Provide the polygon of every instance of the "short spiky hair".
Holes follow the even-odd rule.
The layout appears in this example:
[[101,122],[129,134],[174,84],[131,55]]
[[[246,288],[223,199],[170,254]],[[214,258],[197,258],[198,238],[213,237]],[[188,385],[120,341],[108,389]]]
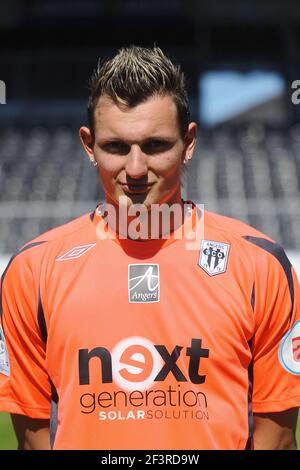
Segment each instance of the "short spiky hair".
[[94,113],[98,100],[102,95],[106,95],[116,103],[130,107],[133,107],[145,101],[149,98],[155,95],[168,95],[172,96],[177,107],[179,127],[182,137],[185,135],[190,119],[188,96],[187,94],[184,75],[179,65],[174,65],[170,59],[164,55],[161,49],[157,47],[149,48],[145,48],[134,46],[120,49],[114,57],[104,61],[99,61],[98,65],[90,80],[90,95],[88,103],[88,111],[89,125],[93,135],[94,133]]

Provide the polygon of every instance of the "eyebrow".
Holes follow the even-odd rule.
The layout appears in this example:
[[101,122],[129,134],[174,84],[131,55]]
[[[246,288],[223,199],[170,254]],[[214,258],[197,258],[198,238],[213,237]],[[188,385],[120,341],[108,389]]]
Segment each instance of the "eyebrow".
[[159,135],[161,136],[151,136],[144,139],[139,142],[140,141],[128,141],[127,139],[123,139],[119,137],[113,137],[100,138],[97,142],[97,143],[102,145],[108,143],[118,142],[123,143],[130,145],[134,143],[142,144],[142,145],[149,142],[150,141],[164,141],[170,143],[176,142],[176,138],[175,138],[168,136],[163,136]]

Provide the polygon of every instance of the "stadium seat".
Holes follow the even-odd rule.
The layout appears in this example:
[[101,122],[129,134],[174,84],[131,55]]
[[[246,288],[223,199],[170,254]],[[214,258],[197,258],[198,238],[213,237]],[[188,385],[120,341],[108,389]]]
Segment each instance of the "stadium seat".
[[[235,127],[225,126],[211,130],[200,131],[196,153],[192,161],[188,174],[183,176],[185,184],[184,193],[197,202],[205,205],[207,209],[217,211],[226,215],[236,217],[262,230],[281,243],[285,248],[296,249],[300,247],[300,215],[298,211],[300,186],[300,126],[296,125],[288,129],[267,128],[260,123],[252,123],[247,126]],[[1,220],[0,233],[0,250],[4,253],[10,253],[39,233],[73,218],[78,213],[60,214],[59,208],[66,203],[91,201],[91,210],[98,199],[104,198],[100,191],[96,173],[89,163],[80,144],[77,129],[71,126],[15,126],[1,129],[0,168],[0,180],[1,188],[0,211]],[[21,204],[26,205],[26,215],[22,215]],[[39,208],[34,217],[30,207]],[[53,205],[57,210],[53,213]]]

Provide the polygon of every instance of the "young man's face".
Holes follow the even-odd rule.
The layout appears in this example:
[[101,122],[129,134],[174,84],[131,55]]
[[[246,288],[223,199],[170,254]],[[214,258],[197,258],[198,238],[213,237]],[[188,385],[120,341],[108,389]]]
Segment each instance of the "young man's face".
[[118,106],[107,97],[103,96],[99,99],[95,112],[95,139],[93,145],[89,129],[85,128],[80,128],[80,135],[89,157],[97,162],[99,176],[108,202],[118,205],[120,196],[126,196],[127,207],[133,204],[142,203],[149,209],[151,204],[166,203],[170,204],[179,203],[181,199],[180,182],[181,166],[185,160],[190,159],[194,148],[196,127],[195,123],[190,124],[185,140],[181,138],[178,122],[176,105],[170,96],[155,96],[132,108]]

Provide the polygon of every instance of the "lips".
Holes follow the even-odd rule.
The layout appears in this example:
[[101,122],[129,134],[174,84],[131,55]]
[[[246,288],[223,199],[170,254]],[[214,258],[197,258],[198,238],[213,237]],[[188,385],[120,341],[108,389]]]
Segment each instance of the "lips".
[[149,190],[152,186],[155,183],[139,183],[141,184],[133,183],[127,183],[123,184],[121,183],[122,188],[125,192],[132,193],[141,193],[149,191]]

